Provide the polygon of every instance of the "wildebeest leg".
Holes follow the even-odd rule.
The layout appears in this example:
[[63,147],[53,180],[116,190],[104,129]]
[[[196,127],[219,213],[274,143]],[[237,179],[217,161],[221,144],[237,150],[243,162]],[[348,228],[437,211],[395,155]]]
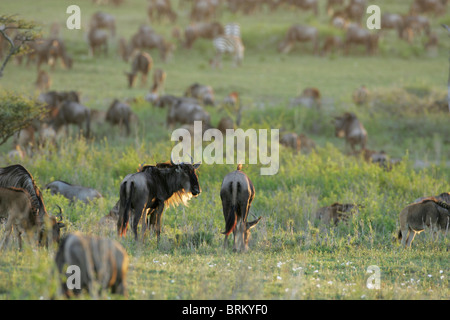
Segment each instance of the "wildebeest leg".
[[134,209],[134,213],[133,218],[131,222],[131,227],[135,236],[135,239],[137,242],[138,238],[138,227],[140,220],[141,222],[142,217],[145,213],[146,205],[146,199],[138,199],[137,202],[131,207]]
[[409,235],[407,240],[406,243],[406,247],[411,247],[412,241],[413,241],[416,234],[416,232],[414,230],[410,229],[409,231]]
[[5,235],[0,245],[0,250],[1,250],[8,244],[10,236],[12,232],[12,220],[9,218],[6,224],[5,229],[6,230]]
[[156,225],[155,225],[157,237],[157,244],[159,245],[160,236],[161,230],[161,222],[164,208],[164,204],[160,204],[156,209],[156,213],[155,211],[156,217]]
[[[229,204],[229,201],[222,201],[223,209],[223,213],[225,221],[226,223],[228,215],[230,213],[231,207]],[[223,248],[226,249],[228,245],[228,236],[229,235],[225,234],[224,242],[223,244]]]

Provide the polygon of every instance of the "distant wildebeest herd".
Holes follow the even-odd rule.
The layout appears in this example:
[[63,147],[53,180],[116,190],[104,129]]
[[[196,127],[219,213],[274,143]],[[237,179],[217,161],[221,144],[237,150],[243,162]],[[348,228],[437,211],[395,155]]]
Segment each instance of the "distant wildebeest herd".
[[[22,236],[29,245],[49,246],[52,242],[59,245],[54,259],[58,272],[65,276],[68,266],[75,265],[81,268],[81,288],[94,295],[96,282],[100,285],[100,290],[110,289],[112,293],[127,295],[126,279],[129,263],[127,252],[117,240],[72,232],[61,237],[61,231],[66,225],[61,208],[51,214],[45,208],[43,197],[30,172],[20,164],[0,169],[0,218],[5,219],[5,234],[0,244],[0,249],[7,248],[13,230],[18,238],[19,248],[23,247]],[[121,183],[118,192],[119,198],[109,214],[115,219],[118,238],[125,236],[129,225],[135,240],[139,241],[139,224],[143,241],[148,230],[155,233],[159,245],[164,208],[186,203],[202,193],[197,172],[201,164],[192,161],[176,163],[170,157],[170,161],[139,167],[138,172],[128,174]],[[50,91],[51,79],[41,66],[48,63],[53,69],[58,58],[66,69],[72,68],[73,61],[55,27],[49,38],[30,44],[31,51],[27,54],[27,63],[35,61],[39,70],[36,85],[42,92],[39,98],[46,108],[46,115],[42,122],[23,129],[15,136],[14,144],[28,151],[36,143],[35,132],[39,137],[38,144],[53,143],[60,128],[75,124],[87,138],[92,134],[92,122],[98,120],[125,127],[127,135],[131,134],[131,124],[135,116],[128,102],[114,98],[106,112],[90,109],[82,103],[79,91]],[[164,93],[165,71],[160,68],[153,68],[154,62],[148,50],[158,50],[162,62],[168,61],[176,47],[150,27],[143,25],[128,41],[123,37],[118,40],[118,50],[122,59],[130,63],[130,71],[125,73],[128,87],[134,87],[138,75],[142,76],[141,84],[145,87],[149,73],[153,70],[153,83],[146,98],[154,107],[167,109],[166,126],[172,128],[179,124],[191,132],[194,121],[202,121],[203,131],[212,127],[210,115],[206,108],[217,106],[213,87],[195,82],[189,86],[181,97]],[[327,37],[320,53],[319,31],[315,27],[296,24],[290,27],[278,46],[280,52],[289,53],[297,42],[312,42],[314,54],[323,54],[344,48],[344,53],[349,54],[353,45],[364,45],[368,54],[376,54],[380,34],[368,32],[360,26],[367,4],[365,0],[350,0],[346,6],[343,0],[328,0],[327,9],[334,27],[346,30],[346,38]],[[211,39],[215,53],[210,66],[220,67],[222,54],[231,53],[237,66],[242,63],[245,50],[238,25],[230,24],[224,26],[215,20],[220,14],[221,0],[194,0],[189,16],[192,22],[184,31],[174,27],[173,35],[185,49],[190,49],[199,38]],[[224,221],[224,249],[228,244],[228,236],[233,232],[233,250],[243,252],[249,249],[250,230],[260,222],[262,217],[248,220],[257,189],[239,164],[236,170],[224,176],[220,190]],[[399,215],[400,229],[397,235],[403,246],[410,247],[415,235],[428,227],[448,231],[450,219],[450,192],[419,199],[404,208]],[[367,149],[368,133],[355,113],[346,112],[331,119],[335,136],[344,139],[351,149],[351,155],[362,156],[364,160],[379,164],[390,171],[397,160],[391,159],[384,153]],[[429,38],[429,43],[436,45],[427,18],[417,14],[429,12],[440,14],[447,4],[438,0],[414,0],[408,15],[384,14],[382,25],[397,30],[400,38],[412,42],[414,35],[424,32]],[[117,35],[115,18],[110,14],[98,12],[92,16],[87,37],[89,55],[108,54],[108,41]],[[292,6],[302,10],[310,10],[315,16],[319,14],[317,0],[269,0],[263,1],[241,0],[227,0],[228,7],[233,13],[254,14],[265,5],[272,10]],[[44,188],[52,194],[60,194],[71,202],[78,201],[88,203],[102,197],[100,191],[59,180],[47,182]],[[317,210],[315,218],[324,224],[334,226],[347,221],[364,206],[359,204],[336,202]],[[147,13],[151,21],[159,22],[166,18],[173,24],[177,19],[177,13],[168,0],[150,0]],[[280,137],[280,144],[297,152],[310,153],[316,147],[314,141],[303,134],[287,132]],[[238,92],[233,92],[223,100],[222,106],[238,107],[238,115],[235,120],[224,116],[216,127],[223,132],[239,126],[241,106]],[[305,88],[300,95],[291,101],[291,107],[302,105],[308,108],[322,108],[321,92],[316,88]],[[365,105],[370,94],[364,85],[352,94],[356,105]],[[67,296],[81,292],[67,288],[67,284],[64,280],[61,284],[62,292]],[[115,5],[120,5],[122,1],[114,0]]]

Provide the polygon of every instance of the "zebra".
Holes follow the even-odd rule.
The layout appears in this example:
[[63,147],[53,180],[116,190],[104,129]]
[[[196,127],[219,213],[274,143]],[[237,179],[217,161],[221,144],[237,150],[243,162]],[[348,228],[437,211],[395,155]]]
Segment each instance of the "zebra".
[[215,49],[216,54],[213,60],[212,58],[211,65],[215,67],[221,66],[221,59],[223,54],[229,54],[233,56],[234,64],[236,66],[241,65],[244,57],[244,52],[245,48],[242,41],[240,34],[240,28],[239,24],[235,23],[231,23],[226,25],[224,29],[225,33],[223,36],[216,37],[213,41],[213,45]]

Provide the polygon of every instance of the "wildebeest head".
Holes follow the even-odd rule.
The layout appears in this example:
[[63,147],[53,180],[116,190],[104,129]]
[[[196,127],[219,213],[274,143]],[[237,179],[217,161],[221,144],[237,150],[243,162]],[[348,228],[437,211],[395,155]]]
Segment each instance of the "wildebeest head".
[[185,192],[190,193],[195,197],[201,193],[201,189],[199,184],[197,172],[196,171],[199,167],[201,163],[193,163],[193,159],[191,157],[191,163],[187,163],[183,162],[176,164],[173,161],[171,156],[171,165],[176,166],[175,171],[178,175],[180,177],[179,181],[181,182],[181,188],[185,190]]
[[62,217],[62,209],[58,205],[59,212],[56,216],[52,215],[48,215],[46,221],[44,221],[40,231],[39,238],[39,243],[47,247],[48,245],[48,240],[50,240],[50,243],[54,243],[59,244],[61,237],[61,229],[65,227],[65,223],[62,222],[63,218]]

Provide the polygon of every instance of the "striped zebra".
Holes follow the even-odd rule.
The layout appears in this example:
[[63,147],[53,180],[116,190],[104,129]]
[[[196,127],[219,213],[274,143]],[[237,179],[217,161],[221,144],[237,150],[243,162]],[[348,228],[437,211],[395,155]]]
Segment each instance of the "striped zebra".
[[234,64],[236,66],[241,65],[244,57],[244,46],[240,34],[240,28],[239,24],[235,23],[231,23],[226,25],[224,29],[225,34],[214,39],[213,43],[216,53],[215,57],[211,62],[212,67],[221,67],[222,54],[229,54],[233,56]]

